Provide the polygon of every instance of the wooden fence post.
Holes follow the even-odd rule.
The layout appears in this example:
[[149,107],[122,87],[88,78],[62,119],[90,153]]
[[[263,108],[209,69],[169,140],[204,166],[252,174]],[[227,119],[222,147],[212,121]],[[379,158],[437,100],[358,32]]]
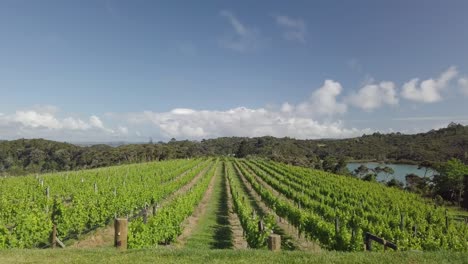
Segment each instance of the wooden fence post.
[[368,232],[366,232],[365,235],[365,239],[364,244],[366,252],[367,251],[372,251],[372,240],[373,240],[384,246],[384,250],[387,250],[387,248],[391,248],[395,250],[399,249],[398,248],[397,245],[391,242],[387,241],[383,238],[378,237]]
[[158,206],[156,202],[153,206],[153,213],[152,211],[153,215],[154,216],[155,216],[157,211],[157,206]]
[[148,216],[148,208],[146,205],[145,208],[143,210],[143,221],[146,225],[147,222]]
[[115,233],[115,247],[120,250],[125,250],[127,249],[127,245],[128,225],[128,219],[126,218],[116,218],[114,223]]
[[268,249],[271,251],[280,251],[281,249],[281,236],[277,234],[270,234],[268,238]]
[[372,251],[372,241],[371,241],[369,233],[366,233],[365,236],[365,250],[368,251]]
[[57,233],[57,228],[56,224],[53,224],[53,227],[50,241],[51,245],[52,248],[56,248],[57,240],[56,241]]
[[261,221],[258,221],[258,230],[259,232],[263,232],[265,229],[265,228],[263,220],[259,220]]

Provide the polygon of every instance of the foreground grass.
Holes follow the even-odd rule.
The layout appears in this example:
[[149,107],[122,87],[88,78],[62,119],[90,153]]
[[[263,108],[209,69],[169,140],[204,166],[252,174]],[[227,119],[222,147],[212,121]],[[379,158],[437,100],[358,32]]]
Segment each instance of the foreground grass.
[[278,253],[274,253],[264,250],[207,250],[177,249],[157,248],[159,249],[129,250],[125,252],[119,252],[114,249],[91,249],[87,250],[81,249],[13,250],[4,250],[0,251],[0,263],[191,263],[286,263],[468,263],[468,253],[436,252],[386,252],[374,253],[362,252],[352,253],[332,252],[312,253],[293,251],[285,251]]

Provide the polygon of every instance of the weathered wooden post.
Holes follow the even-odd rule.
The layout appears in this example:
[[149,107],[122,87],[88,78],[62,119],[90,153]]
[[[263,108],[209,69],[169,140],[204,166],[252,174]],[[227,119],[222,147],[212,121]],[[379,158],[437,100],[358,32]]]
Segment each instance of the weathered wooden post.
[[149,207],[147,203],[146,202],[143,210],[143,221],[146,225],[147,221],[149,212],[148,211],[148,207]]
[[128,226],[128,222],[127,218],[116,218],[114,223],[115,233],[115,247],[120,250],[126,250],[127,248],[127,244]]
[[157,211],[157,206],[158,206],[156,202],[154,205],[153,203],[153,213],[152,211],[153,215],[154,216],[155,216]]
[[372,251],[372,240],[373,240],[383,245],[384,246],[384,250],[387,250],[387,248],[391,248],[395,250],[399,250],[398,249],[397,245],[391,242],[387,241],[383,238],[378,237],[368,232],[366,232],[365,235],[365,239],[364,244],[366,252],[367,251]]
[[370,234],[368,233],[366,233],[365,236],[365,250],[368,251],[372,251],[372,242],[370,238]]
[[51,246],[52,248],[56,248],[57,241],[56,237],[57,239],[57,228],[56,224],[53,224],[53,227],[51,236],[50,240]]
[[98,188],[97,183],[94,183],[94,191],[97,195],[98,191]]
[[263,232],[265,229],[265,228],[263,220],[259,220],[261,221],[258,221],[258,230],[259,232]]
[[281,249],[281,236],[277,234],[270,234],[268,238],[268,249],[271,251],[280,251]]

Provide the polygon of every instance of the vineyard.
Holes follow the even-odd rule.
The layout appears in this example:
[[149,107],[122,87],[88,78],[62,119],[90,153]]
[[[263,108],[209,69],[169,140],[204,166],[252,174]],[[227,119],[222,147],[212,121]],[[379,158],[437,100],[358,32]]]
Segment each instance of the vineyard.
[[[468,223],[449,218],[446,208],[439,206],[414,194],[349,177],[257,159],[205,158],[203,159],[177,160],[110,167],[91,170],[1,178],[0,183],[0,249],[41,249],[51,247],[51,231],[67,247],[74,247],[105,230],[111,230],[115,218],[128,218],[128,249],[157,248],[260,249],[267,249],[269,236],[273,233],[281,235],[281,249],[289,251],[311,251],[315,252],[338,251],[365,251],[364,240],[368,232],[398,246],[398,251],[468,251]],[[112,238],[88,244],[88,247],[112,247],[114,242]],[[384,251],[385,247],[375,242],[372,251]]]

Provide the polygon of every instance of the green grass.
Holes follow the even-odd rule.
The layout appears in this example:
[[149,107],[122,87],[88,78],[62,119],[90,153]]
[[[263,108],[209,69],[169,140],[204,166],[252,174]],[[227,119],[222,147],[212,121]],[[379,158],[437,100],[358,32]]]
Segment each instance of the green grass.
[[423,263],[468,263],[468,253],[440,252],[386,252],[374,253],[362,252],[354,253],[334,252],[312,253],[293,251],[285,251],[277,253],[272,253],[265,250],[207,250],[177,249],[157,248],[159,249],[129,250],[125,252],[119,252],[114,249],[103,249],[81,250],[72,249],[22,250],[4,250],[0,251],[0,263],[179,263],[188,263],[192,264],[197,263],[308,263]]
[[232,248],[231,236],[231,232],[228,219],[227,196],[224,188],[225,180],[222,174],[221,166],[218,166],[215,177],[212,195],[207,204],[205,213],[200,218],[187,242],[184,247],[191,249],[223,249]]

